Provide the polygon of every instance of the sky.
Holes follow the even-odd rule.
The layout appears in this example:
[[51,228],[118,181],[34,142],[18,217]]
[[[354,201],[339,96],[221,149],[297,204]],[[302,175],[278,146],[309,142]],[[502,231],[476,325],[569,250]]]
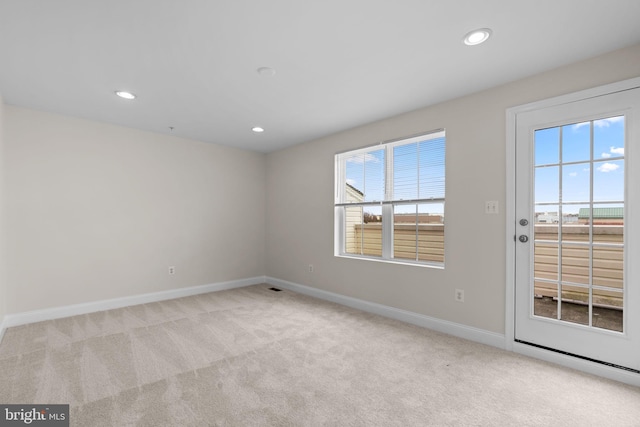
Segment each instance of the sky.
[[[616,116],[603,119],[572,124],[535,131],[534,156],[535,173],[534,196],[537,212],[558,212],[561,200],[563,213],[577,214],[580,208],[589,207],[591,171],[593,167],[593,201],[596,207],[622,207],[624,202],[624,116]],[[444,198],[444,172],[445,138],[440,138],[417,144],[394,146],[394,199]],[[349,158],[346,163],[346,181],[365,194],[365,201],[380,201],[384,199],[384,176],[385,148],[373,149]],[[418,206],[419,213],[444,213],[444,203],[432,203]],[[415,212],[416,206],[399,206],[394,209],[396,213]],[[373,214],[381,214],[381,207],[369,206],[366,210]],[[591,132],[593,132],[593,148],[591,144]],[[416,171],[417,163],[420,177]]]
[[[403,200],[437,198],[444,198],[445,150],[445,138],[435,138],[422,142],[396,146],[392,148],[394,157],[393,186],[394,200]],[[385,179],[384,175],[385,159],[385,148],[373,148],[369,151],[350,157],[346,162],[346,182],[364,193],[364,202],[384,200]],[[444,213],[444,203],[421,204],[417,210],[421,213]],[[416,212],[416,205],[408,206],[396,205],[395,213]],[[381,207],[369,206],[365,209],[372,214],[381,214]]]
[[[557,212],[560,201],[565,202],[583,202],[577,205],[563,205],[563,213],[577,213],[580,208],[589,207],[591,170],[593,167],[593,202],[617,202],[608,204],[595,204],[594,207],[622,207],[624,200],[624,115],[604,119],[539,130],[535,132],[534,154],[535,160],[535,203],[554,203],[548,206],[537,205],[536,212]],[[591,133],[593,127],[593,159],[591,159]]]

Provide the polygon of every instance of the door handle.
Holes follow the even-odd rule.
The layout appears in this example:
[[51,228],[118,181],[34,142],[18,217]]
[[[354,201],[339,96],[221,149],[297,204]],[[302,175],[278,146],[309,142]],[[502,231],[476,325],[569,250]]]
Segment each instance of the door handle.
[[524,235],[520,235],[519,237],[519,241],[523,243],[525,243],[529,240],[528,236]]

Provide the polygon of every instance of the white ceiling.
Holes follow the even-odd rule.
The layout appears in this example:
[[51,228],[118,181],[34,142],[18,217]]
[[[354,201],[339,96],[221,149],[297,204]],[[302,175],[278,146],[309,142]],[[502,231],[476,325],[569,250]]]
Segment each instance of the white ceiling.
[[[123,125],[163,133],[170,133],[188,138],[265,152],[272,151],[366,123],[450,99],[640,42],[640,0],[623,0],[213,0],[0,0],[0,91],[6,103]],[[464,33],[480,27],[491,27],[494,36],[486,43],[472,48],[461,43]],[[128,90],[139,95],[134,102],[115,97],[114,90]],[[273,77],[260,76],[256,70],[263,65],[277,70]],[[251,128],[258,125],[267,129],[263,134],[252,133]]]

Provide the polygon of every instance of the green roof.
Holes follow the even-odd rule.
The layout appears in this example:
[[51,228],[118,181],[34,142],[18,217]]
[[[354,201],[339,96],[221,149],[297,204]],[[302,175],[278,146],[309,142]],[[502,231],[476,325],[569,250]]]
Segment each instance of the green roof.
[[[593,219],[622,219],[624,216],[624,207],[616,207],[614,208],[593,208]],[[578,215],[580,219],[589,219],[589,208],[580,208]]]

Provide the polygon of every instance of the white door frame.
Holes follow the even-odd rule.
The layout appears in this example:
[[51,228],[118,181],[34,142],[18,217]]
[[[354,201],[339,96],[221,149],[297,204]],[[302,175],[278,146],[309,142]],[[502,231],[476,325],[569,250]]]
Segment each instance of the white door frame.
[[505,319],[505,348],[511,351],[619,381],[640,387],[640,374],[635,373],[551,351],[520,343],[515,341],[515,252],[516,218],[515,214],[516,174],[516,118],[519,113],[564,104],[633,88],[640,87],[640,77],[572,93],[506,109],[506,203],[505,207],[506,221],[506,284],[505,294],[506,298]]

